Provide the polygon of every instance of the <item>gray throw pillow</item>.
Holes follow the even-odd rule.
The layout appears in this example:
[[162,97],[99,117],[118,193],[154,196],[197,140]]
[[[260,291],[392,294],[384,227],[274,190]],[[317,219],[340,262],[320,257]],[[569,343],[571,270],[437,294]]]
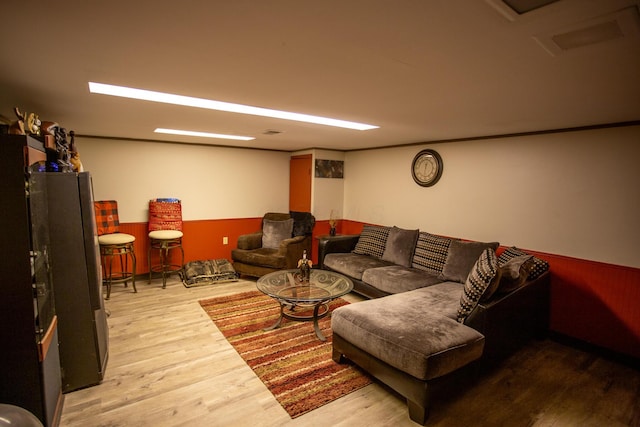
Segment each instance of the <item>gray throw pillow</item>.
[[498,266],[497,257],[494,250],[490,248],[485,248],[476,262],[466,280],[460,302],[457,319],[462,324],[467,317],[475,308],[478,304],[486,290],[492,286],[495,282],[499,281],[500,273]]
[[495,252],[499,245],[498,241],[489,243],[483,242],[468,242],[455,240],[450,243],[447,258],[442,273],[446,280],[465,283],[469,274],[475,263],[486,248],[490,248]]
[[294,220],[290,219],[282,221],[276,221],[265,219],[263,223],[262,248],[267,248],[278,249],[281,242],[286,239],[292,237],[293,224]]
[[419,230],[406,230],[393,226],[389,232],[386,242],[384,252],[382,256],[382,260],[388,261],[401,266],[410,267],[418,236]]

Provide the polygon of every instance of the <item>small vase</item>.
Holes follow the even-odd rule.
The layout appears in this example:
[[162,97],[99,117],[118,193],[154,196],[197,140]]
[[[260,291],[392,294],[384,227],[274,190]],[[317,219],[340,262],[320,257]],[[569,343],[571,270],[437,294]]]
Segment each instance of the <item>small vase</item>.
[[330,231],[329,232],[330,236],[335,236],[336,234],[336,228],[334,227],[330,227]]

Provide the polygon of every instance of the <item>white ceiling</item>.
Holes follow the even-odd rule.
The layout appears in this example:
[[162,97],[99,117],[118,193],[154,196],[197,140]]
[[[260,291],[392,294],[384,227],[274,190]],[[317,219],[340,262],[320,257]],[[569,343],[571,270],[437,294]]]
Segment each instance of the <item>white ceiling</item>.
[[[0,115],[14,120],[13,106],[75,131],[77,135],[185,142],[294,151],[311,148],[347,150],[433,141],[588,126],[640,120],[640,42],[637,0],[564,0],[509,20],[491,4],[498,0],[188,0],[163,2],[76,0],[3,0],[0,30]],[[360,131],[89,94],[88,81],[127,86],[380,125],[380,129]],[[625,37],[552,55],[537,41],[620,13],[633,24]],[[228,141],[154,134],[157,127],[252,136],[254,141]],[[265,130],[283,131],[276,135],[264,135]]]

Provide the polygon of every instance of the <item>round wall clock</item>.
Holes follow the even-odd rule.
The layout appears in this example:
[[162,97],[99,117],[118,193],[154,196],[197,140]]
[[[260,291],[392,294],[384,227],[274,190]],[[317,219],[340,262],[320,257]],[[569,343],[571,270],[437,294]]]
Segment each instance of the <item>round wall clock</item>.
[[426,149],[421,151],[414,157],[411,168],[412,177],[417,184],[421,186],[428,187],[434,185],[441,177],[443,170],[443,164],[441,156],[435,151],[430,149]]

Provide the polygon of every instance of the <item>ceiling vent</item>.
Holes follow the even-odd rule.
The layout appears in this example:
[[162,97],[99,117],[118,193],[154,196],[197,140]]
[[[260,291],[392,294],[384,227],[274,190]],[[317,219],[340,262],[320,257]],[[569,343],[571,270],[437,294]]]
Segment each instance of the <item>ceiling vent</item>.
[[559,1],[561,0],[485,0],[490,5],[506,18],[511,21],[516,20],[519,16]]
[[554,56],[564,53],[571,50],[618,39],[626,37],[636,37],[640,35],[640,21],[637,7],[629,7],[613,14],[602,16],[564,29],[537,35],[533,37],[547,52]]

